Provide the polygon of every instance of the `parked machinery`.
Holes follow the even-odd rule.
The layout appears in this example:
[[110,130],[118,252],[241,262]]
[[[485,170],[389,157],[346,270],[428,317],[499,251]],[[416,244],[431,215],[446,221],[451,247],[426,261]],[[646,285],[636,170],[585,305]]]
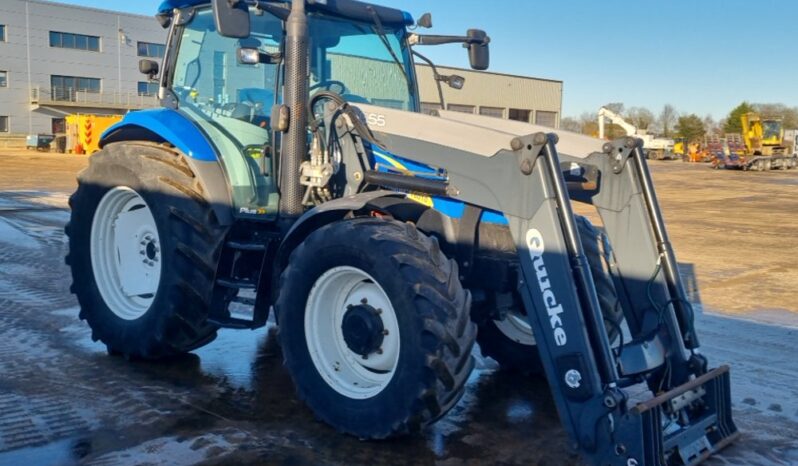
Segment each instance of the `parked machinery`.
[[741,116],[742,135],[727,135],[727,138],[740,139],[742,144],[736,146],[742,149],[742,155],[732,150],[730,155],[716,158],[713,164],[716,168],[727,168],[760,171],[766,171],[772,169],[787,169],[798,168],[798,157],[785,139],[785,133],[782,119],[778,117],[763,117],[756,113],[747,113]]
[[102,134],[110,127],[122,120],[122,115],[73,114],[66,117],[66,147],[69,152],[80,154],[92,154],[100,150],[100,139]]
[[[447,43],[465,44],[473,69],[487,69],[489,38],[482,30],[469,30],[465,36],[426,35],[408,30],[428,23],[395,9],[353,1],[168,0],[158,17],[170,30],[160,83],[163,109],[130,113],[102,136],[101,148],[80,177],[67,230],[74,291],[95,339],[104,342],[111,353],[153,359],[191,351],[213,341],[219,328],[253,329],[265,326],[272,307],[275,311],[283,357],[300,396],[318,417],[339,430],[369,440],[415,432],[445,415],[459,400],[474,364],[471,352],[476,339],[503,365],[545,374],[566,431],[591,465],[695,465],[739,437],[731,416],[729,367],[711,369],[701,352],[692,309],[684,290],[639,139],[629,137],[609,142],[533,125],[441,110],[435,115],[421,114],[412,48]],[[594,205],[603,222],[604,234],[573,212],[572,201]],[[159,63],[143,59],[140,69],[151,76],[159,73]]]
[[620,127],[625,131],[627,136],[639,138],[643,141],[645,151],[648,158],[657,160],[674,159],[678,158],[674,153],[674,141],[670,139],[658,138],[648,134],[645,130],[638,129],[637,127],[629,123],[621,116],[605,107],[601,107],[598,113],[599,139],[605,139],[605,120],[609,120],[612,123]]

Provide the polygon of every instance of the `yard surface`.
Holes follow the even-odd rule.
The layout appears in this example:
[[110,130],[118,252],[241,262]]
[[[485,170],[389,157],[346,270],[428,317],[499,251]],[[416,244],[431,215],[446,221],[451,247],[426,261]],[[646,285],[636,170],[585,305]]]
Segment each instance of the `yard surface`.
[[[464,398],[448,416],[420,436],[384,442],[363,442],[338,434],[317,421],[296,398],[276,341],[274,326],[252,332],[222,331],[214,343],[186,356],[159,363],[144,363],[107,356],[103,346],[92,342],[89,328],[77,318],[78,306],[69,290],[71,280],[62,260],[66,250],[62,227],[68,219],[67,198],[75,186],[75,174],[87,165],[88,157],[19,151],[0,153],[0,464],[184,465],[193,464],[548,464],[578,464],[578,458],[567,452],[567,441],[545,382],[498,372],[494,362],[480,357]],[[734,415],[744,437],[709,464],[761,465],[798,463],[798,360],[793,356],[798,338],[798,269],[794,266],[798,257],[798,171],[759,173],[714,171],[703,165],[674,162],[651,162],[655,182],[674,247],[693,298],[702,304],[697,326],[704,350],[712,365],[732,364]]]

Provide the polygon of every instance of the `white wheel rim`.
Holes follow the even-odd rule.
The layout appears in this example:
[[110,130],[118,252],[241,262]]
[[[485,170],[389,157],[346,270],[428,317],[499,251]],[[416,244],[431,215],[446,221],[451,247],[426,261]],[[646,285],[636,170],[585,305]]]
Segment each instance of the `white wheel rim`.
[[496,326],[504,336],[522,345],[531,346],[536,344],[532,329],[525,317],[514,312],[509,314],[502,320],[493,320]]
[[[309,294],[304,318],[305,336],[309,352],[314,365],[327,384],[340,394],[352,399],[367,399],[375,396],[384,390],[392,379],[398,364],[400,349],[399,325],[395,311],[385,291],[370,275],[355,267],[341,266],[329,270],[317,279]],[[386,332],[379,351],[369,354],[367,359],[351,350],[344,339],[342,327],[343,319],[348,307],[363,304],[364,300],[370,306],[381,311],[379,317]]]
[[133,189],[121,186],[113,188],[104,195],[97,207],[92,224],[90,239],[91,261],[96,284],[105,303],[116,316],[125,320],[136,320],[146,313],[154,300],[159,285],[162,268],[161,244],[156,223],[151,210],[142,197]]

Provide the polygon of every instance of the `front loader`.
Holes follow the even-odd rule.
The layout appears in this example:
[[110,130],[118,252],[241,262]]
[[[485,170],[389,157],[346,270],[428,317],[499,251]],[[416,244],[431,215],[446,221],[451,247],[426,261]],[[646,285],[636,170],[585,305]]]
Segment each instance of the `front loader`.
[[[587,462],[598,465],[689,465],[701,462],[739,436],[731,417],[729,367],[711,368],[700,353],[692,309],[684,291],[639,139],[629,138],[609,142],[521,123],[442,111],[433,116],[421,114],[413,57],[422,46],[458,43],[467,47],[473,69],[487,69],[490,38],[475,28],[462,36],[423,35],[407,29],[432,25],[428,15],[416,24],[406,12],[350,0],[316,1],[167,0],[157,17],[170,30],[163,64],[142,60],[141,71],[160,81],[162,109],[132,113],[102,136],[102,149],[80,175],[68,227],[73,288],[94,337],[113,353],[151,360],[193,350],[212,342],[219,328],[255,329],[265,326],[273,308],[285,361],[300,397],[318,417],[340,431],[368,440],[416,432],[445,415],[460,400],[473,365],[473,343],[507,369],[546,376],[566,431]],[[572,210],[573,201],[595,206],[603,232]]]

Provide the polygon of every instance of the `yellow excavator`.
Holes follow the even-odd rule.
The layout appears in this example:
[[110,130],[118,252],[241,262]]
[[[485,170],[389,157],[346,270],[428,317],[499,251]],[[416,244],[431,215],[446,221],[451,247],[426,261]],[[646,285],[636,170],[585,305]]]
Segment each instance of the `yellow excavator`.
[[785,142],[785,134],[783,120],[779,117],[763,117],[757,113],[752,112],[741,115],[742,137],[745,147],[744,154],[738,157],[716,157],[714,164],[717,168],[735,168],[747,170],[762,171],[773,169],[785,169],[798,168],[798,156],[790,151]]
[[798,167],[798,160],[788,149],[784,137],[784,126],[782,117],[763,117],[756,113],[745,113],[741,118],[744,141],[747,155],[752,158],[760,156],[769,157],[769,159],[760,159],[760,164],[764,161],[765,169],[774,168],[788,169]]

